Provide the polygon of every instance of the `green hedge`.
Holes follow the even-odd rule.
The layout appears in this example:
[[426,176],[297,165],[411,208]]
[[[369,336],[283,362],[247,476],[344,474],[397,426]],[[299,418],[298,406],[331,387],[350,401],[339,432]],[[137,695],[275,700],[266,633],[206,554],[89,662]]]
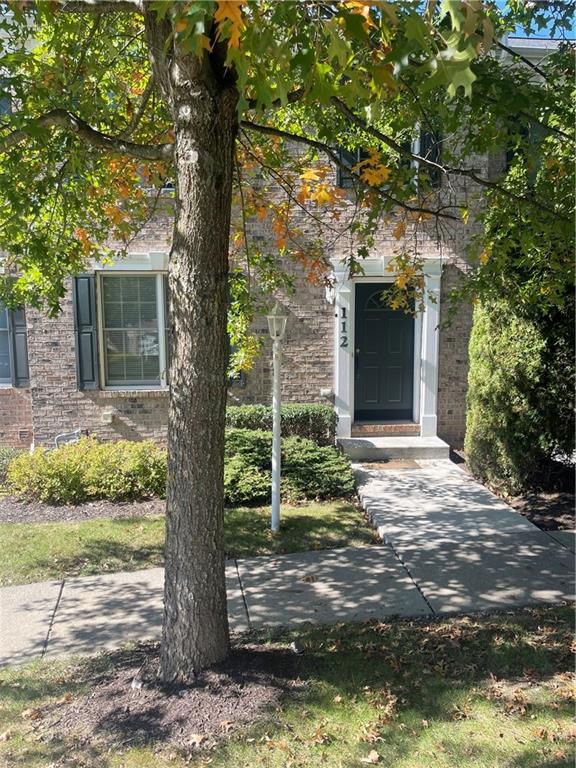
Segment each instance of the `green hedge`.
[[574,376],[573,331],[571,317],[560,313],[555,317],[538,318],[522,317],[503,301],[495,300],[476,307],[470,345],[470,363],[465,453],[472,473],[503,494],[515,494],[534,489],[552,489],[565,472],[559,459],[570,457],[574,449],[574,423],[573,400]]
[[[119,441],[114,443],[100,443],[90,438],[84,438],[77,444],[50,451],[38,449],[31,454],[21,454],[12,460],[7,471],[10,490],[21,497],[54,504],[74,504],[96,499],[119,501],[165,496],[167,465],[165,450],[150,442]],[[282,493],[286,500],[334,498],[352,493],[354,485],[349,461],[333,447],[321,446],[306,438],[290,437],[283,440],[282,449],[283,468]],[[268,431],[231,429],[226,432],[224,485],[226,504],[233,505],[265,502],[270,499],[272,434]]]
[[[319,404],[286,404],[281,406],[281,423],[283,436],[297,436],[310,439],[321,445],[334,445],[337,422],[337,416],[332,406]],[[241,406],[228,406],[226,413],[226,427],[233,428],[255,430],[272,430],[272,407],[263,405],[243,405]]]
[[[313,440],[292,436],[282,440],[282,480],[281,489],[284,499],[294,501],[305,499],[319,499],[334,498],[351,494],[354,489],[354,481],[349,459],[331,446],[319,446]],[[272,433],[268,431],[260,430],[231,429],[227,431],[225,459],[225,490],[227,503],[236,504],[266,502],[270,497]]]

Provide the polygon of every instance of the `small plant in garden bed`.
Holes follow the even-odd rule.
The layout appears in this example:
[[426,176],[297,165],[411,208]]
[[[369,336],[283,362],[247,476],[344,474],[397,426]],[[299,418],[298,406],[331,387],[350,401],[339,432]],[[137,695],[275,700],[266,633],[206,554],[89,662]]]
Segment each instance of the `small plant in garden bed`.
[[8,468],[13,459],[22,454],[22,451],[16,448],[4,446],[0,448],[0,486],[4,486],[7,480]]
[[[311,440],[297,437],[287,437],[282,442],[282,494],[285,500],[296,501],[304,499],[324,499],[348,496],[354,492],[354,479],[348,458],[331,446],[320,446]],[[225,454],[225,490],[227,503],[234,504],[264,502],[270,498],[270,484],[272,437],[271,432],[259,430],[231,429],[227,431]]]
[[83,438],[78,443],[50,451],[39,448],[30,454],[22,454],[11,462],[8,469],[9,486],[15,494],[31,499],[51,503],[73,504],[92,499],[105,499],[116,501],[162,496],[165,492],[166,476],[166,452],[150,441],[135,442],[127,441],[101,443],[91,438]]
[[[90,438],[83,438],[77,444],[64,446],[58,450],[48,451],[39,448],[31,454],[22,454],[11,461],[8,468],[9,487],[14,494],[32,500],[55,504],[76,504],[95,499],[115,501],[134,500],[165,496],[167,467],[166,450],[149,441],[102,443]],[[350,495],[355,488],[349,460],[331,446],[321,446],[307,438],[289,437],[282,442],[283,479],[282,488],[284,500],[327,499]],[[270,495],[271,454],[272,437],[270,431],[229,429],[226,435],[224,486],[227,505],[255,504],[267,501]]]

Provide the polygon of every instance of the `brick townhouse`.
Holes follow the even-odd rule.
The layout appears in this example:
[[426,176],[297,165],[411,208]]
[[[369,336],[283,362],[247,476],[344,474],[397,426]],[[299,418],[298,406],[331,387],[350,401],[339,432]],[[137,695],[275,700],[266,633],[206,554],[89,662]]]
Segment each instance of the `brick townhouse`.
[[[283,401],[332,403],[338,415],[338,437],[345,439],[367,432],[402,434],[422,439],[441,438],[454,447],[462,446],[464,436],[471,307],[462,305],[450,325],[445,324],[447,313],[446,296],[462,271],[470,228],[457,224],[439,242],[432,223],[427,230],[407,231],[402,244],[425,260],[426,308],[415,317],[393,310],[379,300],[385,288],[395,277],[389,267],[399,243],[392,234],[393,224],[382,224],[362,277],[350,278],[342,261],[354,244],[349,235],[338,238],[330,253],[333,269],[333,288],[311,285],[294,264],[286,267],[294,272],[295,293],[276,295],[289,316],[283,349],[282,392]],[[32,308],[17,312],[0,310],[0,445],[51,445],[57,434],[81,427],[100,439],[166,439],[168,408],[166,274],[172,227],[171,206],[169,200],[133,243],[127,257],[111,265],[93,263],[88,271],[70,281],[60,316],[50,319]],[[263,349],[252,370],[230,385],[230,403],[269,403],[271,395],[271,353],[264,316],[256,320],[254,331],[264,337]],[[252,223],[249,234],[261,247],[272,240],[266,221]],[[482,158],[486,173],[497,172],[494,158]],[[475,190],[463,181],[461,192],[467,196]],[[346,185],[334,167],[335,181]],[[301,229],[310,226],[302,213]]]
[[[111,265],[93,264],[88,272],[71,280],[58,317],[52,319],[31,308],[17,312],[2,311],[0,318],[0,444],[21,446],[50,445],[57,434],[81,427],[101,439],[166,439],[168,402],[166,379],[167,332],[166,276],[172,224],[169,200],[162,211],[137,239],[127,257]],[[311,284],[295,264],[286,265],[296,278],[294,294],[276,294],[289,316],[283,348],[282,395],[285,402],[333,402],[339,417],[339,436],[351,436],[353,422],[404,424],[411,434],[440,435],[457,447],[464,437],[468,341],[471,323],[471,308],[463,306],[451,325],[443,329],[445,309],[442,298],[457,279],[464,240],[463,232],[455,232],[452,242],[439,245],[431,235],[422,238],[417,250],[426,260],[427,301],[425,311],[414,318],[399,311],[391,311],[378,300],[395,275],[386,269],[398,245],[388,226],[378,233],[378,256],[365,261],[365,276],[350,280],[339,262],[349,246],[342,237],[334,262],[333,289]],[[269,403],[271,388],[271,356],[265,316],[256,319],[254,331],[264,338],[263,348],[251,371],[230,384],[230,403]],[[253,226],[251,235],[261,243],[267,239],[266,222]]]

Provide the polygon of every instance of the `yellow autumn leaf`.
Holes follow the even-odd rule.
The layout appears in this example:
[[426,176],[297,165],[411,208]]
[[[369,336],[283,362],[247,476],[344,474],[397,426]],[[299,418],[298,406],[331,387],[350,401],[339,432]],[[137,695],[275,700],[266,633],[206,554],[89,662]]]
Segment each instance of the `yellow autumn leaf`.
[[303,184],[300,189],[297,195],[297,200],[300,204],[304,204],[309,199],[310,195],[310,188],[308,184]]
[[379,165],[372,167],[367,167],[362,170],[361,178],[371,186],[379,186],[387,181],[390,176],[390,169],[383,165]]
[[245,24],[242,15],[242,6],[246,0],[218,0],[214,18],[218,26],[218,37],[221,37],[222,33],[221,29],[223,24],[230,21],[230,26],[228,38],[228,45],[233,48],[239,48],[241,30],[244,30]]
[[330,203],[334,201],[334,194],[326,185],[322,184],[317,187],[316,191],[311,195],[312,199],[319,204],[323,204]]
[[307,181],[319,181],[321,177],[318,170],[314,169],[310,169],[303,172],[300,176],[301,179]]
[[364,25],[366,26],[375,26],[374,22],[370,16],[370,6],[373,4],[371,0],[346,0],[343,5],[353,13],[355,13],[363,16],[365,20]]
[[397,240],[401,239],[404,235],[406,230],[407,224],[406,220],[401,220],[396,226],[393,230],[393,235]]
[[200,50],[206,50],[210,53],[212,50],[212,44],[210,38],[203,34],[199,34],[196,39]]
[[181,18],[176,21],[176,22],[174,27],[176,32],[180,33],[184,32],[187,28],[188,24],[188,22],[186,18]]
[[258,220],[263,221],[267,216],[268,212],[266,207],[259,207],[256,209],[256,213]]
[[484,265],[487,263],[490,257],[490,252],[487,250],[483,250],[480,255],[479,259],[481,264]]
[[402,289],[406,288],[406,286],[408,282],[408,277],[404,274],[399,274],[395,279],[395,283],[398,287],[398,288]]

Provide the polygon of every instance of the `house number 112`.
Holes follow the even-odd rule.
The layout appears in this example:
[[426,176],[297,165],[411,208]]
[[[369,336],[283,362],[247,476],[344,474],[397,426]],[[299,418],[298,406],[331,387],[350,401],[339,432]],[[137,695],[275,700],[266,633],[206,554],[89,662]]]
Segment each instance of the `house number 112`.
[[341,318],[340,322],[341,326],[340,331],[340,348],[347,348],[348,346],[347,316],[346,311],[346,307],[341,307]]

